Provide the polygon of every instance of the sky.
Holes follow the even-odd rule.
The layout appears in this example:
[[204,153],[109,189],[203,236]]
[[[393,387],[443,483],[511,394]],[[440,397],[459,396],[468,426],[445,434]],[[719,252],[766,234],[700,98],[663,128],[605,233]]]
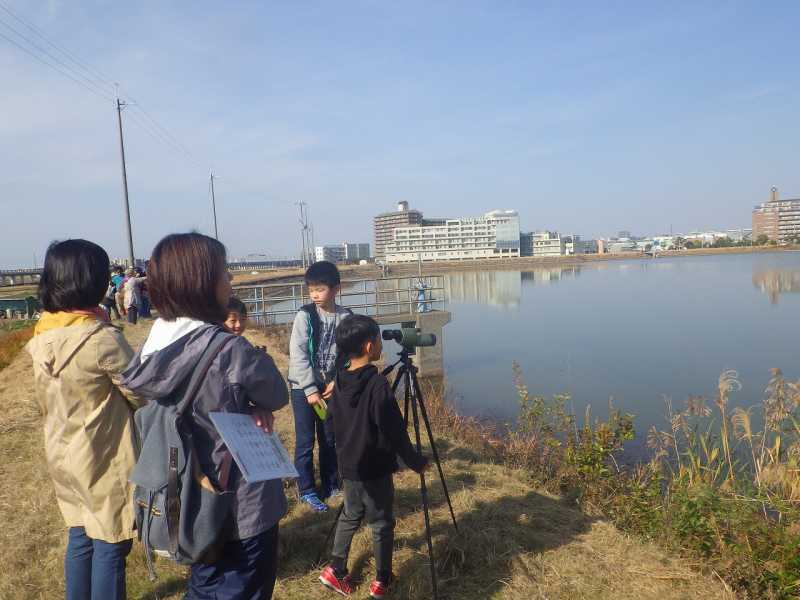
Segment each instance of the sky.
[[[220,237],[232,257],[298,255],[300,242],[297,202],[307,201],[317,244],[372,240],[372,217],[404,200],[430,217],[475,216],[493,209],[518,209],[523,230],[549,229],[591,238],[628,230],[640,234],[750,226],[750,211],[776,185],[784,197],[800,197],[798,160],[800,82],[797,2],[545,2],[485,1],[147,2],[0,0],[0,267],[32,267],[52,240],[80,237],[100,243],[112,257],[127,256],[114,83],[129,106],[122,111],[135,251],[145,257],[162,236],[177,231],[213,232],[208,173],[214,171]],[[70,66],[75,66],[3,9],[10,9],[100,75],[103,99],[25,53],[2,36],[42,54],[14,34],[9,25]],[[168,132],[171,143],[160,137],[142,110]]]

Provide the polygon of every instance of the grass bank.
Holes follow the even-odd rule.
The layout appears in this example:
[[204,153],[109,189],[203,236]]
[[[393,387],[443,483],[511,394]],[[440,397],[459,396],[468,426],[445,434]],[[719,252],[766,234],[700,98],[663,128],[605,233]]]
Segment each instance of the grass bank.
[[33,332],[34,322],[22,320],[12,320],[10,321],[0,321],[0,370],[8,366],[17,355],[32,336]]
[[[436,400],[434,390],[428,390],[443,462],[461,532],[453,532],[440,484],[431,484],[432,525],[437,567],[447,598],[469,600],[525,598],[544,599],[641,599],[734,598],[715,576],[699,572],[700,563],[671,555],[654,544],[626,535],[605,518],[579,508],[574,499],[533,484],[531,469],[513,466],[505,450],[468,419],[460,419]],[[0,375],[0,394],[5,408],[0,414],[0,475],[7,484],[0,488],[0,565],[0,599],[7,600],[63,598],[62,560],[66,536],[44,463],[40,422],[33,400],[31,360],[23,352]],[[275,598],[279,600],[330,599],[334,597],[316,582],[319,567],[314,562],[334,514],[311,514],[297,503],[293,488],[286,488],[291,508],[281,525],[281,561]],[[397,476],[397,525],[395,571],[400,577],[389,598],[418,600],[430,598],[427,554],[417,477],[405,471]],[[159,582],[148,582],[142,549],[137,543],[128,564],[129,598],[144,600],[178,600],[184,588],[187,570],[158,560]],[[363,529],[354,540],[350,565],[360,584],[355,597],[365,598],[372,571],[370,533]],[[286,334],[255,332],[247,334],[254,342],[267,346],[281,370],[286,371]],[[290,409],[279,411],[276,426],[287,446],[293,448],[293,429]],[[125,334],[134,346],[142,344],[150,324],[146,322],[136,326],[125,326]]]
[[725,585],[740,598],[788,599],[800,597],[800,382],[787,382],[779,370],[774,370],[761,404],[748,410],[729,408],[729,397],[741,387],[734,370],[721,373],[715,398],[692,396],[680,407],[665,398],[668,421],[664,429],[653,428],[645,434],[653,454],[650,462],[628,467],[619,465],[614,458],[634,435],[634,418],[611,408],[608,421],[592,419],[589,408],[581,420],[567,411],[569,396],[541,397],[529,393],[519,368],[515,367],[520,406],[519,425],[506,437],[498,440],[489,429],[451,414],[445,416],[453,430],[484,454],[494,452],[497,459],[528,474],[535,485],[574,500],[586,513],[603,515],[623,530],[705,565],[703,569],[725,581]]

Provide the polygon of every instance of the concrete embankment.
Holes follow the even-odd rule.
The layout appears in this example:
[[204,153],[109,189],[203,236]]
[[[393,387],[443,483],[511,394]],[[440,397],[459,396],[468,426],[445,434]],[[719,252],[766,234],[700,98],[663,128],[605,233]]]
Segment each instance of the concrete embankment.
[[[633,260],[657,260],[663,258],[685,258],[699,256],[742,254],[757,254],[800,250],[800,246],[756,246],[758,247],[709,248],[662,252],[654,259],[640,252],[628,252],[609,254],[589,254],[553,257],[526,257],[503,259],[426,262],[422,266],[423,274],[438,274],[452,272],[482,270],[534,270],[540,268],[551,268],[561,266],[588,265],[601,262]],[[267,273],[234,275],[234,285],[255,285],[263,283],[286,283],[300,281],[304,272],[300,269],[278,270]],[[373,264],[339,266],[344,280],[381,277],[384,273],[379,267]],[[388,277],[415,275],[420,271],[417,263],[399,263],[388,265]]]

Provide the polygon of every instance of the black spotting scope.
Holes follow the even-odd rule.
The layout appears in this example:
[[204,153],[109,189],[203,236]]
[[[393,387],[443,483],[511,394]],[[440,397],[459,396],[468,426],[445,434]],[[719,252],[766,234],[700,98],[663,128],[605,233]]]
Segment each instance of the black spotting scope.
[[431,333],[422,333],[419,328],[411,327],[405,327],[400,329],[384,330],[382,333],[383,340],[393,340],[406,348],[435,346],[436,342],[436,335]]

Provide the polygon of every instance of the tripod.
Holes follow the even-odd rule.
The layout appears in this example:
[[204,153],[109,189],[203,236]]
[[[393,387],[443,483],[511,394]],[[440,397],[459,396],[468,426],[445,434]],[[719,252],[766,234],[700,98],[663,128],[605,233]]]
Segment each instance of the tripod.
[[[399,355],[401,359],[383,370],[383,375],[388,376],[398,365],[400,366],[392,386],[392,391],[396,398],[397,389],[402,382],[404,389],[404,408],[403,412],[406,428],[408,427],[409,413],[413,418],[416,448],[419,453],[422,449],[419,417],[420,413],[426,430],[432,453],[445,494],[454,528],[459,531],[445,478],[441,465],[437,448],[417,376],[418,368],[414,365],[411,356],[414,349],[403,346]],[[430,513],[425,472],[420,472],[420,488],[424,511],[426,534],[429,556],[433,594],[433,599],[438,600],[438,581],[436,572],[430,524]],[[344,508],[343,502],[317,558],[316,564],[320,563],[324,551],[333,535],[340,516]]]
[[[383,374],[388,376],[395,367],[400,366],[391,389],[394,395],[402,382],[404,389],[404,408],[403,412],[406,428],[409,420],[409,407],[413,420],[416,448],[419,453],[422,449],[419,416],[421,415],[427,434],[428,440],[443,488],[449,509],[454,528],[458,531],[458,527],[434,437],[417,376],[418,369],[413,363],[411,356],[414,350],[404,346],[399,354],[400,358],[396,363],[384,369]],[[430,524],[429,505],[425,472],[420,472],[420,488],[423,505],[434,600],[438,600],[438,583],[436,571]]]

